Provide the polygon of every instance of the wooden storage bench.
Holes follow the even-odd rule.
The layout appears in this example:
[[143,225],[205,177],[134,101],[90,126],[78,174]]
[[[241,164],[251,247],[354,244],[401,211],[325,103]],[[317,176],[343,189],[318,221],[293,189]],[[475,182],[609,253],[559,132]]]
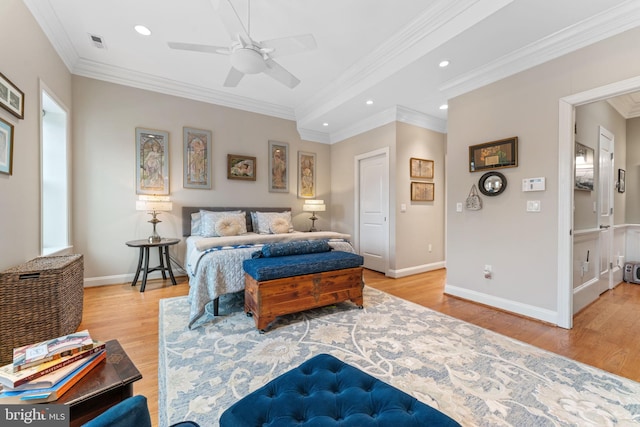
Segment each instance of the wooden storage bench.
[[320,253],[286,256],[271,258],[261,258],[246,260],[243,264],[245,272],[245,312],[249,315],[253,315],[257,329],[263,332],[276,317],[349,300],[362,309],[363,303],[362,257],[356,254],[338,251]]

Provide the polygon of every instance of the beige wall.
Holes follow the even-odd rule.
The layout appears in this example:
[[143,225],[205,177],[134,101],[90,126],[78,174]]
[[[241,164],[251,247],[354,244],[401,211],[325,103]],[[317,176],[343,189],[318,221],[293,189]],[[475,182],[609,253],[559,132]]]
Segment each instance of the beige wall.
[[[556,319],[558,295],[558,160],[559,99],[577,93],[640,75],[640,30],[636,29],[604,41],[453,99],[449,103],[447,170],[447,292],[538,318]],[[472,184],[477,182],[480,174],[467,172],[468,146],[512,136],[519,136],[519,167],[501,170],[510,182],[504,194],[492,198],[484,197],[484,207],[481,211],[456,213],[455,203],[464,201]],[[546,192],[526,193],[521,191],[522,178],[546,177]],[[526,200],[541,200],[541,213],[526,213]],[[493,265],[493,279],[483,278],[483,267],[487,264]]]
[[[302,213],[303,199],[297,199],[297,151],[317,153],[317,197],[324,199],[331,207],[330,184],[330,145],[301,141],[294,122],[90,79],[73,76],[74,98],[74,219],[75,247],[78,252],[85,254],[85,276],[103,282],[112,282],[124,274],[135,272],[137,252],[125,246],[125,241],[147,237],[151,231],[148,214],[135,211],[135,127],[169,131],[170,163],[170,192],[174,211],[161,214],[157,232],[162,236],[181,237],[181,206],[281,206],[293,208],[295,229],[304,230],[310,226],[307,213]],[[211,130],[213,142],[213,182],[211,190],[183,189],[183,143],[182,138],[183,126]],[[274,140],[289,143],[289,193],[268,193],[268,140]],[[227,154],[242,154],[257,157],[257,181],[227,180],[226,175]],[[329,229],[330,215],[320,214],[316,226],[321,229]],[[184,247],[183,243],[172,248],[172,255],[182,262]]]
[[40,81],[42,81],[57,99],[71,110],[71,76],[24,4],[21,0],[1,0],[0,5],[0,16],[4,18],[0,30],[0,50],[3,59],[1,63],[0,72],[24,92],[24,120],[19,120],[4,109],[0,109],[0,118],[14,125],[13,168],[13,175],[0,174],[0,270],[15,266],[40,255],[40,139],[39,134],[40,112]]
[[[444,266],[444,189],[445,139],[443,134],[399,122],[394,122],[353,137],[331,146],[332,178],[331,182],[332,196],[332,225],[334,229],[354,234],[355,220],[354,190],[355,186],[354,158],[359,155],[389,147],[389,219],[390,243],[388,275],[398,277]],[[435,183],[435,200],[431,202],[411,202],[410,197],[410,189],[409,160],[413,157],[435,160],[434,179],[425,181]],[[405,204],[407,208],[406,212],[401,212],[401,204]],[[431,253],[427,248],[431,244]]]

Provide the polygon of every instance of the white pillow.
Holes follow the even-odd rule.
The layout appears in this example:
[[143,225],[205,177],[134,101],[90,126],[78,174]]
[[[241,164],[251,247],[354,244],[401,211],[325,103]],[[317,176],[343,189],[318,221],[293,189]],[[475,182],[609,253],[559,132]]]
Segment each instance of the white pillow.
[[191,214],[191,235],[194,236],[200,236],[201,234],[201,216],[200,212],[195,212]]
[[240,222],[242,219],[236,217],[228,216],[217,221],[215,226],[215,230],[218,236],[234,236],[240,234],[241,227]]
[[273,221],[277,218],[281,218],[285,219],[288,225],[288,232],[292,232],[293,228],[290,211],[286,211],[282,212],[256,212],[256,217],[257,221],[258,229],[253,231],[262,234],[272,234],[271,225]]
[[215,212],[200,210],[201,218],[201,235],[204,237],[218,237],[219,235],[216,231],[216,225],[218,221],[224,218],[237,218],[239,221],[240,229],[237,234],[247,234],[245,211],[237,211]]
[[280,234],[289,233],[290,231],[290,225],[288,221],[284,218],[282,217],[278,217],[273,219],[270,225],[270,229],[271,233],[276,234]]

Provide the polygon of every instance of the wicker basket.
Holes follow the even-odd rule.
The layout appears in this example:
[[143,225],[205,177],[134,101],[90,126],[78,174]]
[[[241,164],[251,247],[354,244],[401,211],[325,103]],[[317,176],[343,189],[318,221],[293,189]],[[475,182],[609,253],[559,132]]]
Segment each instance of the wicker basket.
[[83,255],[66,255],[35,258],[19,266],[0,272],[0,364],[7,364],[12,362],[14,348],[69,334],[76,331],[82,319],[83,303]]

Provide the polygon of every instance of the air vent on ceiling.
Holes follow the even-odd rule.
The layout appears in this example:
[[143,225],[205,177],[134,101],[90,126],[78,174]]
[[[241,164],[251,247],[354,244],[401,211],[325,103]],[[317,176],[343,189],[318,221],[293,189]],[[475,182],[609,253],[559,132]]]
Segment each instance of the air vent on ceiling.
[[100,36],[89,34],[91,40],[95,47],[102,49],[106,49],[106,47],[104,43],[103,38]]

